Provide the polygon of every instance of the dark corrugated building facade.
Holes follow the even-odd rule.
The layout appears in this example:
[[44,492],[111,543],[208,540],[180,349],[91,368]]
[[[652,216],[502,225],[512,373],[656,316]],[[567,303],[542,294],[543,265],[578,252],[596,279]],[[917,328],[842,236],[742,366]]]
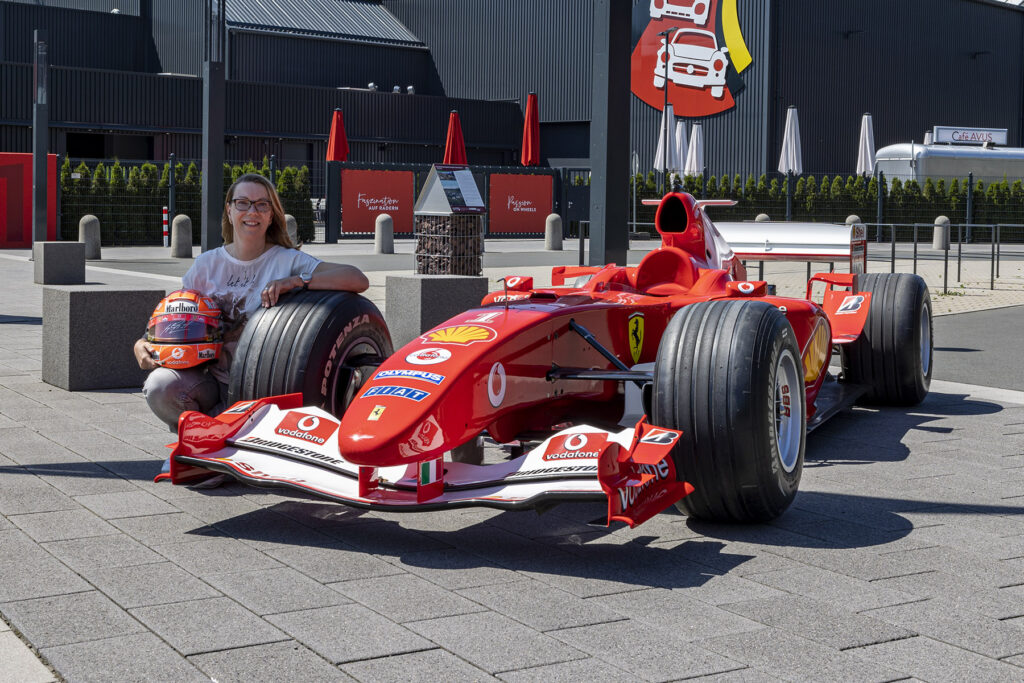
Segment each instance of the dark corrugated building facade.
[[[588,166],[593,4],[586,0],[226,0],[227,71],[226,159],[240,160],[273,154],[290,163],[322,159],[331,109],[342,107],[355,161],[428,162],[440,159],[449,108],[460,111],[471,163],[516,163],[526,93],[539,93],[543,159],[552,166]],[[678,113],[704,125],[706,166],[713,174],[772,172],[777,165],[787,106],[795,105],[800,113],[804,166],[807,172],[853,172],[861,113],[873,113],[876,147],[919,139],[935,124],[1008,128],[1010,146],[1022,145],[1024,10],[991,0],[867,0],[823,3],[818,0],[706,0],[708,17],[692,16],[696,3],[673,0],[633,0],[633,45],[651,54],[652,31],[672,25],[689,29],[693,45],[705,40],[718,48],[729,46],[725,96],[710,96],[711,88],[674,87]],[[200,152],[202,21],[205,0],[0,0],[0,151],[28,151],[31,147],[31,30],[38,27],[50,30],[52,75],[51,150],[76,156],[162,159],[170,152],[194,159]],[[645,170],[652,166],[661,113],[649,64],[634,60],[634,89],[647,95],[632,97],[629,142]]]

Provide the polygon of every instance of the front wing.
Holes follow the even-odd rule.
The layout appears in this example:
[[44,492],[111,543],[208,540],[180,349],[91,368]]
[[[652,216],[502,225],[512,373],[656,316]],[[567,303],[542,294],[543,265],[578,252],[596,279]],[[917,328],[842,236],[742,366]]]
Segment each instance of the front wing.
[[678,501],[694,489],[677,479],[670,452],[681,433],[651,426],[643,419],[633,428],[613,433],[583,424],[558,432],[524,455],[499,464],[479,465],[451,462],[440,457],[410,465],[376,468],[356,466],[339,455],[336,418],[316,407],[296,408],[295,395],[238,403],[216,419],[194,412],[184,414],[179,425],[179,438],[171,457],[170,479],[175,483],[189,483],[215,472],[227,474],[249,485],[291,488],[359,508],[398,511],[422,511],[452,507],[483,506],[505,509],[540,508],[563,502],[605,501],[608,506],[608,521],[622,521],[634,527]]

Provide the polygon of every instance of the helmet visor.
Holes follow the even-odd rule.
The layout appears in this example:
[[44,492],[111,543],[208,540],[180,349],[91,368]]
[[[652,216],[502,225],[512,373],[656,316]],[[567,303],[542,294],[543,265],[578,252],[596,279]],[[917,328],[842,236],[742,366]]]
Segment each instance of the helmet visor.
[[167,314],[153,317],[147,330],[147,340],[151,342],[174,343],[193,343],[215,341],[219,341],[220,333],[218,319],[203,315],[181,314]]

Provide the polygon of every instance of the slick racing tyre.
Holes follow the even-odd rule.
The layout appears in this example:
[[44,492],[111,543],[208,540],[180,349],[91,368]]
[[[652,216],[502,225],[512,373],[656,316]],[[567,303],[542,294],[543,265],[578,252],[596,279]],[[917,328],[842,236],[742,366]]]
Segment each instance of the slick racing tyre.
[[928,393],[932,372],[933,345],[932,308],[928,287],[919,276],[905,273],[891,274],[857,274],[854,283],[854,292],[871,292],[871,297],[867,319],[860,337],[842,349],[843,381],[866,385],[869,389],[862,399],[863,403],[906,406],[919,404]]
[[232,362],[228,396],[228,404],[238,401],[290,393],[303,393],[303,405],[320,407],[340,417],[363,384],[381,362],[393,352],[391,338],[380,312],[372,302],[354,293],[334,291],[302,291],[285,296],[275,307],[261,309],[245,326]]
[[806,404],[801,356],[793,329],[781,311],[762,301],[715,301],[692,304],[675,313],[660,342],[654,372],[651,413],[654,425],[683,431],[672,455],[679,479],[692,485],[695,490],[676,504],[679,510],[692,517],[719,522],[764,522],[779,516],[792,502],[798,489],[804,459],[806,428]]

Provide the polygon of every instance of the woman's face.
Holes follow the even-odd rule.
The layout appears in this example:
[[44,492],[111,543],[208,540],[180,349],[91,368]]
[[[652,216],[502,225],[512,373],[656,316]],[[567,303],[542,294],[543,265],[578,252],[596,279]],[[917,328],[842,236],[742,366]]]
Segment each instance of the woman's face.
[[[272,220],[272,205],[267,190],[263,185],[253,182],[244,182],[236,186],[233,198],[229,205],[229,215],[235,240],[253,240],[263,243],[268,228]],[[247,200],[250,204],[247,210],[240,210],[237,205]]]

